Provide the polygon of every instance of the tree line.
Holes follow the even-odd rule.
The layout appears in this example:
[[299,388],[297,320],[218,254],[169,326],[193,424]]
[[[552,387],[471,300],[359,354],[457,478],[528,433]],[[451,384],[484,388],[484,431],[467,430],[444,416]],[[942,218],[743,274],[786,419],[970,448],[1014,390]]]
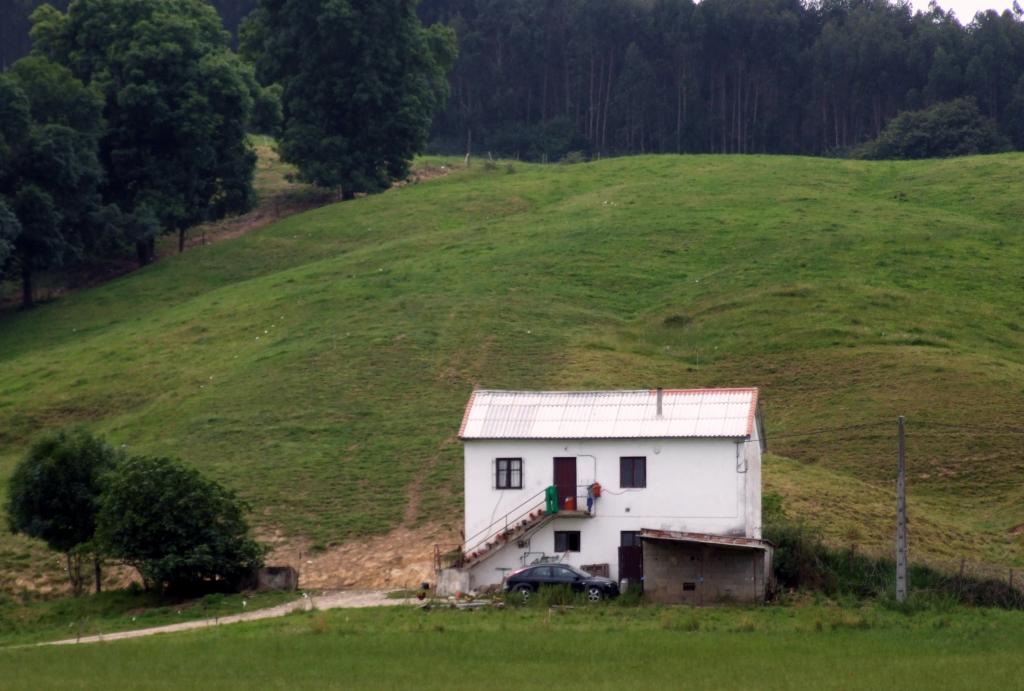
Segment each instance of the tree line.
[[[459,52],[450,76],[451,97],[432,125],[431,148],[444,153],[483,151],[529,159],[556,159],[573,150],[599,155],[659,152],[841,154],[879,135],[895,115],[969,97],[1016,148],[1024,148],[1024,23],[1020,9],[958,18],[935,3],[928,11],[915,12],[905,0],[610,0],[420,0],[417,11],[424,24],[442,23],[455,30]],[[212,0],[227,28],[234,32],[256,6],[258,0]],[[0,0],[15,5],[11,16],[21,16],[40,0]],[[300,12],[304,3],[281,3],[282,12]],[[10,41],[6,51],[26,50],[25,42]],[[324,50],[323,41],[306,40],[306,49]]]
[[963,23],[937,5],[916,14],[907,2],[880,0],[701,0],[561,0],[422,0],[419,10],[425,21],[443,21],[456,29],[460,53],[451,76],[452,96],[448,107],[434,126],[436,146],[456,152],[471,148],[534,159],[558,157],[573,149],[599,155],[661,152],[839,154],[878,136],[897,114],[964,97],[974,98],[980,110],[1019,148],[1024,148],[1024,26],[1021,11],[981,13]]
[[[424,24],[443,23],[456,31],[459,53],[451,74],[451,97],[432,127],[432,149],[447,153],[463,153],[468,149],[531,159],[559,158],[572,149],[600,155],[658,152],[841,154],[877,136],[897,114],[969,97],[1017,148],[1024,148],[1024,23],[1020,9],[957,18],[937,5],[918,13],[904,0],[570,0],[420,0],[417,10]],[[12,6],[4,48],[5,65],[27,48],[27,12],[41,0],[0,0]],[[258,0],[212,0],[228,29],[234,32]],[[305,45],[320,50],[320,42],[306,41]]]

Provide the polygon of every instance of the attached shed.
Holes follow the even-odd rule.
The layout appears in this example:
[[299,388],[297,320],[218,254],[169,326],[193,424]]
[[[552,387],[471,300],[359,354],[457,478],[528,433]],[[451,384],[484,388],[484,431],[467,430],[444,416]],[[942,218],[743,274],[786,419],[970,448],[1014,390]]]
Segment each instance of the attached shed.
[[723,602],[755,603],[764,601],[769,588],[773,550],[771,543],[760,539],[660,530],[643,530],[640,535],[643,546],[644,597],[654,602],[677,604],[708,605]]

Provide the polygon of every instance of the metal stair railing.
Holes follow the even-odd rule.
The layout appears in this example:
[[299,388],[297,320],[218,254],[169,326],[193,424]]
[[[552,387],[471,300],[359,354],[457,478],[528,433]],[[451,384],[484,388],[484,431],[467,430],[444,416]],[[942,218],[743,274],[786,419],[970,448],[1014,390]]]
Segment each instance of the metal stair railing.
[[462,555],[468,555],[488,544],[499,540],[499,536],[509,534],[521,528],[528,528],[537,518],[530,519],[531,515],[539,510],[542,518],[546,513],[546,495],[547,489],[541,491],[525,500],[504,515],[494,520],[487,526],[465,540],[462,546]]
[[461,565],[466,566],[482,561],[499,552],[504,547],[514,542],[521,541],[545,525],[558,515],[539,511],[535,517],[524,519],[522,523],[511,527],[506,531],[497,533],[489,540],[476,546],[473,551],[464,553]]

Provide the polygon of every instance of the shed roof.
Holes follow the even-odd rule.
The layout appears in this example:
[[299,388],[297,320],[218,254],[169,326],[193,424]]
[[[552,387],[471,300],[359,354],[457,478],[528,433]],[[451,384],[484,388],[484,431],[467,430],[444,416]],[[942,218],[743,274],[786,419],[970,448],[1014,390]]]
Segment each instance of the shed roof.
[[731,388],[723,389],[663,390],[662,415],[657,412],[657,390],[541,392],[480,390],[474,392],[466,408],[460,433],[462,439],[572,439],[687,438],[745,438],[754,435],[758,398],[758,388]]
[[649,529],[641,529],[641,539],[660,540],[717,545],[718,546],[748,549],[771,550],[775,546],[770,542],[762,539],[732,536],[727,536],[699,533]]

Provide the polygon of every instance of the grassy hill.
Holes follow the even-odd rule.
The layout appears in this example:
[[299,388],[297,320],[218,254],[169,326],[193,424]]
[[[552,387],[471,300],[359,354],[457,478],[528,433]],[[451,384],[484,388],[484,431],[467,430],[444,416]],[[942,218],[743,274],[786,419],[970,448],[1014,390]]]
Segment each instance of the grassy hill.
[[[0,479],[5,479],[33,436],[44,429],[81,422],[140,453],[179,455],[239,490],[252,503],[254,522],[325,546],[403,526],[458,522],[461,517],[461,450],[456,436],[464,404],[473,386],[523,388],[761,386],[769,446],[765,485],[784,494],[789,513],[814,520],[836,541],[878,547],[890,541],[896,415],[908,415],[912,556],[1024,564],[1024,536],[1010,531],[1024,522],[1024,240],[1022,233],[1024,154],[941,161],[886,163],[779,157],[640,157],[569,166],[476,167],[440,179],[294,216],[235,240],[203,247],[27,313],[0,313]],[[40,579],[54,561],[25,541],[0,533],[0,561]],[[811,429],[864,424],[861,429],[806,435]]]

